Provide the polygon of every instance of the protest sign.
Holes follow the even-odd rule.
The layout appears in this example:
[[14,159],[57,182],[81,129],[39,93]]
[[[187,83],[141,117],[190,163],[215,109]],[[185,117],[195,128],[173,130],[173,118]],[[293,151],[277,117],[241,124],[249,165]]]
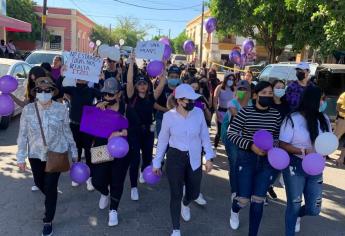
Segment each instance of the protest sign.
[[162,60],[164,52],[164,49],[165,45],[161,42],[152,40],[150,41],[141,41],[137,43],[137,47],[135,49],[135,53],[137,58],[147,59],[154,60]]
[[88,106],[84,106],[83,111],[80,128],[80,132],[81,131],[94,136],[104,138],[108,138],[115,131],[119,131],[123,129],[128,129],[128,120],[123,116],[119,113],[111,110],[102,110],[96,107]]
[[98,83],[102,65],[102,59],[98,57],[93,56],[86,53],[76,52],[70,52],[68,59],[66,63],[66,70],[64,74],[66,78],[68,78],[72,80],[74,79],[78,79],[96,83]]

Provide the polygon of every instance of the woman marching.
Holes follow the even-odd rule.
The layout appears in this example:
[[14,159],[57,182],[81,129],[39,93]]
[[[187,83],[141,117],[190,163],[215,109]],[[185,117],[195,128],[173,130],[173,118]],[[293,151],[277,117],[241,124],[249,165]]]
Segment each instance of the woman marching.
[[[63,104],[52,101],[52,97],[58,93],[57,89],[51,79],[47,77],[41,77],[35,79],[35,87],[31,90],[32,96],[38,100],[38,102],[28,104],[23,109],[21,117],[18,138],[18,147],[17,160],[20,170],[25,171],[26,167],[25,160],[28,156],[33,174],[35,184],[42,192],[45,196],[45,216],[43,220],[44,224],[42,234],[44,236],[53,235],[52,223],[55,213],[57,201],[57,188],[60,174],[59,172],[51,173],[45,172],[47,156],[46,148],[44,143],[46,143],[48,150],[61,153],[71,150],[73,159],[77,160],[77,149],[69,125],[68,109]],[[44,138],[41,132],[41,125],[42,126]]]
[[[139,181],[141,183],[145,182],[142,175],[143,170],[152,163],[152,157],[154,141],[154,134],[155,128],[153,124],[154,105],[158,96],[157,91],[161,91],[165,85],[165,76],[162,76],[161,80],[154,94],[151,93],[152,84],[148,77],[139,74],[135,74],[133,69],[135,61],[135,56],[132,55],[127,75],[127,84],[126,88],[128,101],[126,116],[129,121],[128,138],[130,149],[129,153],[131,160],[130,170],[131,192],[131,199],[135,201],[139,200],[139,194],[137,186],[140,162],[141,162],[141,169]],[[139,155],[141,151],[142,155]]]
[[[114,226],[118,225],[118,214],[117,212],[123,191],[124,183],[130,163],[130,158],[127,154],[124,158],[114,158],[112,161],[95,164],[93,164],[93,173],[92,184],[96,190],[98,190],[101,194],[99,202],[99,208],[103,209],[107,208],[110,201],[109,217],[108,226]],[[122,100],[121,87],[120,82],[114,78],[109,78],[104,82],[104,86],[101,91],[103,94],[103,102],[98,103],[97,106],[102,109],[107,109],[118,112],[124,116],[126,108],[125,102]],[[107,145],[109,139],[103,138],[94,138],[92,148],[94,148]],[[127,129],[115,132],[109,137],[127,136]]]
[[262,217],[264,201],[266,196],[267,191],[271,183],[271,179],[274,179],[279,172],[272,168],[268,162],[266,151],[259,149],[253,142],[253,137],[256,131],[264,129],[272,134],[275,141],[278,141],[281,119],[280,112],[271,107],[273,103],[273,91],[272,86],[269,82],[261,81],[255,87],[256,103],[252,106],[244,107],[232,121],[228,133],[228,139],[238,147],[238,155],[236,163],[237,189],[237,195],[233,201],[230,220],[230,227],[236,230],[239,226],[239,211],[251,201],[250,205],[249,234],[247,235],[253,236],[257,235]]
[[[173,230],[172,236],[180,236],[180,214],[185,221],[189,221],[191,217],[189,206],[190,202],[198,198],[200,192],[200,188],[202,173],[201,156],[202,148],[204,148],[206,161],[206,172],[211,172],[213,165],[211,161],[214,156],[214,153],[211,146],[209,134],[206,122],[202,110],[198,108],[194,108],[196,99],[201,96],[195,93],[192,87],[186,83],[178,86],[175,90],[176,107],[165,113],[163,119],[161,131],[158,138],[157,152],[156,156],[153,160],[153,172],[159,176],[161,173],[161,162],[165,154],[168,145],[166,169],[170,190],[170,211],[172,220]],[[185,185],[185,194],[183,198],[183,187]]]
[[[300,231],[300,227],[301,217],[309,215],[314,216],[319,215],[321,210],[323,174],[312,176],[305,173],[302,167],[302,161],[305,155],[311,153],[315,153],[314,147],[314,143],[318,135],[324,132],[331,132],[331,125],[327,116],[319,110],[322,102],[321,97],[321,89],[315,86],[310,86],[305,89],[299,106],[295,112],[287,116],[282,125],[280,133],[280,146],[290,154],[290,162],[289,167],[284,170],[283,173],[287,198],[287,206],[285,216],[285,236],[291,236]],[[301,207],[302,199],[302,193],[304,197],[305,205]]]

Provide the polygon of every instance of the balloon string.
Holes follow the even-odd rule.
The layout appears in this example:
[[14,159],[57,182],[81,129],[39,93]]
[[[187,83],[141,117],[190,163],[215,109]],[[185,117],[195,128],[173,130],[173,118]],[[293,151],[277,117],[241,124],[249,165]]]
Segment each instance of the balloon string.
[[[249,70],[245,70],[239,69],[235,67],[229,67],[213,62],[212,61],[212,65],[216,65],[230,70],[242,72],[246,72]],[[252,71],[252,73],[260,74],[261,72]]]

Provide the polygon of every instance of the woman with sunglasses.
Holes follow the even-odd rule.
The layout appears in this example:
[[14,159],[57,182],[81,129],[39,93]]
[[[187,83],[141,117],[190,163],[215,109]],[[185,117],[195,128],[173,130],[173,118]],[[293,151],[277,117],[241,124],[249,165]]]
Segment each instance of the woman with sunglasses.
[[40,77],[35,80],[35,87],[31,90],[31,94],[38,102],[28,104],[24,107],[21,115],[19,132],[17,141],[18,145],[17,159],[18,167],[24,172],[26,168],[25,158],[28,157],[36,186],[40,189],[45,196],[45,216],[43,220],[44,224],[42,234],[44,236],[53,235],[52,223],[55,213],[58,193],[57,189],[60,173],[49,173],[45,171],[47,156],[46,149],[44,144],[40,126],[39,114],[44,135],[49,150],[56,152],[63,153],[70,150],[72,154],[73,160],[77,160],[77,149],[69,125],[68,109],[63,104],[52,101],[52,97],[59,92],[51,79],[47,77]]
[[[191,217],[190,212],[189,204],[199,196],[202,173],[201,153],[203,148],[205,152],[206,164],[206,172],[211,172],[213,165],[211,161],[214,156],[211,144],[207,125],[202,110],[195,107],[195,100],[201,96],[195,93],[192,87],[187,84],[181,84],[175,90],[175,101],[176,107],[165,113],[163,118],[162,127],[158,140],[156,158],[153,159],[153,172],[159,176],[161,173],[161,162],[168,148],[167,154],[166,169],[170,190],[170,211],[172,220],[173,230],[172,236],[180,236],[180,213],[185,221],[189,221]],[[185,194],[183,198],[183,187],[185,184]]]
[[[130,156],[126,155],[125,157],[117,159],[116,157],[113,161],[96,164],[93,164],[93,174],[92,183],[96,190],[98,190],[101,194],[99,202],[99,208],[102,210],[108,207],[110,201],[108,224],[108,226],[114,226],[118,225],[118,208],[123,192],[124,183],[130,163]],[[103,109],[108,109],[119,113],[125,116],[126,105],[122,98],[121,87],[120,83],[114,78],[110,78],[105,81],[102,91],[103,97],[103,101],[97,104],[97,107]],[[93,142],[93,147],[97,147],[107,145],[109,139],[105,138],[98,138],[94,137]],[[127,130],[121,130],[112,134],[109,138],[119,136],[127,136]]]
[[[134,74],[135,55],[132,55],[127,74],[127,85],[126,87],[128,103],[127,107],[126,116],[129,121],[128,138],[130,149],[129,153],[131,160],[130,170],[131,192],[131,199],[135,201],[139,200],[139,195],[137,186],[140,162],[141,162],[139,181],[141,183],[145,182],[142,175],[143,170],[152,163],[152,157],[154,141],[154,134],[155,128],[153,124],[154,105],[158,97],[158,93],[151,94],[152,83],[147,77],[140,74]],[[162,90],[165,84],[160,82],[156,90]]]

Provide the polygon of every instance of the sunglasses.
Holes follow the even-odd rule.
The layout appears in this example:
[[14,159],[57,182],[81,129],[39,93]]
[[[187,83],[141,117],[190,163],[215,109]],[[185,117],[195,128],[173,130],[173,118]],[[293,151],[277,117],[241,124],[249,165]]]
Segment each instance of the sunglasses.
[[118,93],[112,94],[114,93],[103,93],[104,96],[112,97],[116,95]]
[[35,92],[40,93],[50,93],[54,91],[54,89],[50,88],[45,89],[37,88],[36,87]]

